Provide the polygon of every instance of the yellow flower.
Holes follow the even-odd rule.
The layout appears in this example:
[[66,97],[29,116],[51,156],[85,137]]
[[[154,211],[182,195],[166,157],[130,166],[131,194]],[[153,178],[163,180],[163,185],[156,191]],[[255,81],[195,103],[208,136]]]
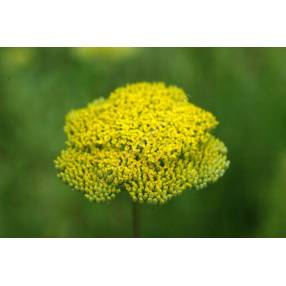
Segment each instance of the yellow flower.
[[163,203],[180,194],[187,189],[200,189],[222,176],[229,165],[227,158],[227,147],[210,133],[218,124],[216,118],[210,113],[189,102],[187,96],[183,90],[174,86],[167,86],[163,83],[136,83],[119,88],[112,92],[109,98],[96,100],[84,108],[70,112],[66,118],[65,132],[67,136],[66,149],[62,151],[55,162],[59,177],[74,189],[84,193],[86,197],[97,202],[112,200],[120,191],[127,191],[134,202]]

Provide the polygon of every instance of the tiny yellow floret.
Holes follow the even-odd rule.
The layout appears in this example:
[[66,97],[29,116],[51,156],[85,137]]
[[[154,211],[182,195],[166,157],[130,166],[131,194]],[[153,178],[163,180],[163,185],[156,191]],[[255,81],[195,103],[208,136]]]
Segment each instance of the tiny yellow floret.
[[111,200],[121,191],[127,191],[135,202],[161,204],[178,195],[187,189],[200,189],[222,176],[229,165],[226,146],[210,133],[219,123],[213,115],[189,102],[187,96],[183,90],[174,86],[167,86],[163,83],[136,83],[119,88],[112,92],[109,98],[96,100],[84,108],[70,112],[66,117],[66,124],[64,129],[67,136],[66,147],[54,162],[58,172],[58,176],[72,188],[85,194],[88,199],[98,202],[103,202]]

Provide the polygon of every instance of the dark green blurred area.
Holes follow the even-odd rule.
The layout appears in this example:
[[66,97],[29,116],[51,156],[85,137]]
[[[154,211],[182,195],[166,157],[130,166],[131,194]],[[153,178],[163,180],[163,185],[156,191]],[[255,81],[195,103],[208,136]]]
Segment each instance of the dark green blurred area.
[[187,191],[180,197],[162,206],[142,205],[141,210],[141,237],[286,237],[286,49],[270,48],[184,48],[90,49],[42,48],[36,49],[0,48],[0,237],[128,237],[132,236],[131,202],[127,194],[121,193],[112,203],[99,205],[88,201],[79,193],[72,191],[56,177],[53,161],[64,146],[65,138],[63,131],[64,117],[69,110],[82,107],[96,98],[107,95],[118,86],[140,81],[161,81],[181,87],[189,94],[192,101],[215,114],[221,123],[214,133],[228,146],[231,165],[223,178],[201,191]]

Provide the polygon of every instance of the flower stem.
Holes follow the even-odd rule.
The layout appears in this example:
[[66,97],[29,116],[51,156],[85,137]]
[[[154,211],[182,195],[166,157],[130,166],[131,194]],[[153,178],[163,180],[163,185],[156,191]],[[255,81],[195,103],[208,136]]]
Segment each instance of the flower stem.
[[140,237],[139,231],[140,225],[140,219],[139,208],[139,204],[134,202],[132,202],[132,217],[133,233],[133,237],[137,238]]

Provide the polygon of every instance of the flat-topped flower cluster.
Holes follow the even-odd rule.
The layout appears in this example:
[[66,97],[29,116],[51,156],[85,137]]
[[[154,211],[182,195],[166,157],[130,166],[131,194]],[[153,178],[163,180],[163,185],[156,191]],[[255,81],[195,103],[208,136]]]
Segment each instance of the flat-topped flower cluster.
[[210,133],[218,124],[216,118],[210,113],[189,102],[187,96],[183,90],[174,86],[167,86],[162,83],[137,83],[116,89],[108,99],[98,99],[84,108],[70,112],[66,118],[65,132],[67,136],[66,149],[62,151],[55,162],[59,177],[74,189],[83,193],[92,201],[101,202],[112,200],[120,191],[127,191],[134,202],[163,203],[180,194],[185,190],[200,189],[222,176],[229,165],[227,158],[227,147]]

